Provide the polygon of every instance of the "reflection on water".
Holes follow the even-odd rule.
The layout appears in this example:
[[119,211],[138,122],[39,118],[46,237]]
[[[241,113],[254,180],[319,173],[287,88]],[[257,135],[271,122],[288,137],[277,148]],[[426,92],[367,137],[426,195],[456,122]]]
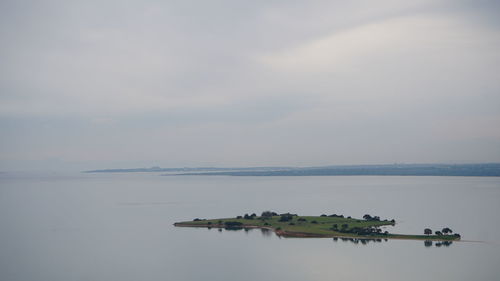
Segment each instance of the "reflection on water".
[[[439,242],[435,242],[434,245],[436,247],[440,247],[445,246],[443,247],[448,247],[454,243],[451,241],[437,241]],[[424,242],[425,247],[432,247],[433,245],[433,241],[427,240]]]
[[364,238],[359,238],[341,237],[334,237],[333,240],[334,242],[338,242],[339,240],[345,242],[350,242],[354,244],[366,245],[371,242],[373,243],[377,243],[386,242],[389,240],[387,239],[376,238],[372,239]]
[[262,234],[262,236],[267,237],[271,237],[273,235],[273,231],[272,231],[269,229],[265,228],[261,228],[260,230]]
[[[380,239],[378,238],[374,239],[362,238],[358,238],[334,237],[333,240],[335,242],[340,241],[338,240],[345,242],[350,242],[354,244],[362,245],[366,245],[370,243],[375,243],[388,242],[388,239]],[[424,246],[427,247],[432,247],[434,243],[434,247],[443,247],[441,246],[448,247],[450,246],[454,243],[451,241],[439,241],[435,242],[430,240],[425,240],[424,242]]]
[[[242,230],[246,233],[247,233],[254,230],[255,228],[236,227],[225,227],[223,228],[217,228],[219,232],[222,232],[223,230],[230,231],[238,231]],[[273,236],[273,231],[267,228],[258,228],[263,236],[265,237],[269,237]],[[207,229],[211,230],[213,228],[211,227],[207,227]]]
[[396,226],[386,228],[389,232],[409,234],[422,232],[423,228],[439,229],[444,225],[460,232],[464,240],[496,241],[500,228],[500,178],[404,177],[159,177],[152,175],[85,175],[73,177],[0,179],[0,280],[17,281],[109,280],[132,281],[138,280],[151,281],[164,280],[187,281],[210,280],[226,281],[285,280],[293,281],[368,280],[373,281],[402,280],[409,281],[432,280],[497,280],[500,275],[500,245],[484,243],[452,243],[448,242],[383,239],[280,238],[269,229],[226,230],[217,227],[207,230],[174,227],[172,223],[200,216],[217,218],[258,210],[292,211],[301,214],[342,213],[358,217],[369,212],[396,219]]
[[[331,239],[335,242],[341,241],[344,242],[350,242],[357,245],[367,245],[370,243],[378,243],[387,242],[390,240],[386,238],[364,238],[342,237],[334,237]],[[424,240],[424,247],[432,247],[433,245],[436,247],[449,247],[454,243],[451,241],[440,241]],[[222,228],[218,228],[218,231],[221,232],[224,230],[229,231],[240,231],[242,230],[247,233],[255,229],[256,228],[234,227],[226,227]],[[265,228],[258,228],[264,237],[271,237],[274,233],[271,229]],[[210,231],[213,227],[207,227]],[[307,239],[305,238],[297,238],[300,239]],[[280,236],[277,237],[281,238]]]

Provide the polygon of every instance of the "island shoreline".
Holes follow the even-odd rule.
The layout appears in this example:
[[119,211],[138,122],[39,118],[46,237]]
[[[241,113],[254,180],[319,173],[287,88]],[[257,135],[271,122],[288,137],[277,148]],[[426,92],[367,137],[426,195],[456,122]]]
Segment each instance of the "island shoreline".
[[[427,237],[413,237],[416,235],[406,234],[399,234],[377,235],[372,235],[368,236],[348,234],[338,234],[336,233],[331,235],[300,232],[286,231],[282,230],[278,230],[272,227],[266,226],[261,226],[255,225],[245,224],[237,228],[246,229],[266,229],[274,232],[277,236],[287,238],[334,238],[369,239],[390,239],[403,240],[426,241],[461,241],[460,237],[454,237],[440,238],[435,236],[435,235]],[[229,228],[222,224],[204,224],[174,223],[173,225],[176,227],[212,228],[227,229]]]

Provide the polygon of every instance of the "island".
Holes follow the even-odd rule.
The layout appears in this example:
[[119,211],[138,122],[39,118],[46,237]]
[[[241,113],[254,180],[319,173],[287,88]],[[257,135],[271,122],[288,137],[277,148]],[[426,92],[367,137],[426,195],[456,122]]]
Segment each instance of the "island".
[[323,214],[319,216],[300,216],[296,214],[286,213],[280,214],[270,211],[264,211],[259,217],[254,213],[250,215],[248,214],[231,218],[211,219],[204,219],[196,218],[191,221],[178,222],[173,225],[177,227],[194,227],[215,228],[233,230],[259,228],[274,231],[279,237],[318,237],[341,238],[370,239],[402,239],[436,241],[453,241],[462,239],[459,233],[454,233],[450,228],[446,227],[433,233],[429,228],[424,229],[423,234],[398,234],[390,233],[381,229],[384,226],[394,226],[396,223],[394,219],[390,220],[385,219],[381,220],[379,216],[364,215],[362,219],[353,218],[348,216],[334,214],[330,215]]

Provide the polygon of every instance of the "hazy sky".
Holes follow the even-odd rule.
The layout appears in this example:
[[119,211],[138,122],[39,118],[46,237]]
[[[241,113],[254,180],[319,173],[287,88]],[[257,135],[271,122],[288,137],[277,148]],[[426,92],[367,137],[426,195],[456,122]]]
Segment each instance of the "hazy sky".
[[164,167],[359,164],[371,163],[500,162],[500,1],[471,0],[377,1],[123,1],[45,1],[1,0],[0,8],[0,170],[39,169],[84,169],[159,165]]

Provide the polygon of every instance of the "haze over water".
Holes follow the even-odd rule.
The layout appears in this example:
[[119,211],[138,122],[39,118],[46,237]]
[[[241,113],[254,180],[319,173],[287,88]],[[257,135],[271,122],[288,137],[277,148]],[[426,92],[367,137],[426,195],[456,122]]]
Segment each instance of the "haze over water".
[[[75,174],[67,176],[48,175],[31,177],[3,175],[0,179],[0,263],[1,279],[10,281],[101,280],[327,280],[494,280],[500,275],[500,245],[498,237],[500,230],[500,178],[448,177],[373,177],[369,176],[305,177],[235,177],[201,176],[165,177],[147,174]],[[213,218],[235,216],[265,210],[312,215],[335,213],[360,217],[366,213],[396,220],[398,225],[388,231],[400,233],[421,233],[425,227],[436,229],[448,226],[462,235],[462,239],[484,242],[455,242],[449,247],[425,247],[423,241],[408,241],[392,240],[364,245],[326,239],[281,238],[259,230],[243,231],[225,231],[173,227],[173,222],[197,218]]]

